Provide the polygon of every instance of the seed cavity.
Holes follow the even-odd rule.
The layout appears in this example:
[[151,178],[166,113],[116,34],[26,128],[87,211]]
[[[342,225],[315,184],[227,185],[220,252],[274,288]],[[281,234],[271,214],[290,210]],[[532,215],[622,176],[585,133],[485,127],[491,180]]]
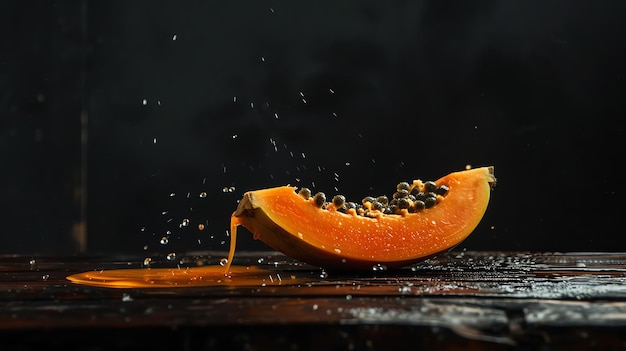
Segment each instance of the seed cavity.
[[329,210],[335,210],[348,215],[363,216],[373,218],[377,218],[384,214],[387,215],[396,215],[403,216],[409,213],[416,213],[433,207],[444,200],[449,191],[449,187],[445,185],[438,185],[433,181],[422,182],[421,180],[416,180],[411,183],[407,182],[401,182],[397,184],[396,190],[390,198],[385,195],[373,196],[367,196],[362,199],[360,203],[349,201],[342,195],[335,195],[329,203],[324,192],[319,192],[312,196],[311,190],[307,188],[301,188],[297,193],[303,198],[308,201],[312,201],[318,208]]

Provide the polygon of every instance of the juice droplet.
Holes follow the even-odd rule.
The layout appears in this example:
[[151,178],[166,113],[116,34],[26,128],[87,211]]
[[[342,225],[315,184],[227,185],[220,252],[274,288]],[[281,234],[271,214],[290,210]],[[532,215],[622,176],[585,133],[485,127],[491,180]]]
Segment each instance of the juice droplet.
[[226,266],[227,262],[228,264],[228,259],[226,258],[221,258],[219,262],[220,266]]
[[387,267],[385,265],[381,264],[376,264],[372,267],[372,271],[375,272],[382,272],[387,270]]
[[176,254],[172,252],[172,253],[167,254],[166,258],[167,258],[168,261],[172,261],[176,259]]

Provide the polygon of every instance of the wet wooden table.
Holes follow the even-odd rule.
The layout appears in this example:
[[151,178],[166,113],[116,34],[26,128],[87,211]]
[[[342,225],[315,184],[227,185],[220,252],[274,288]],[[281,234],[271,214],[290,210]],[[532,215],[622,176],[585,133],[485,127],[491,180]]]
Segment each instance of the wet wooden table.
[[[76,284],[65,278],[74,273],[143,268],[145,257],[88,256],[84,257],[0,256],[0,337],[2,349],[25,349],[58,346],[68,350],[148,349],[231,350],[267,349],[278,350],[334,350],[419,349],[423,347],[486,349],[614,349],[626,349],[626,253],[452,252],[400,270],[390,271],[380,267],[361,273],[329,272],[297,262],[275,252],[237,253],[234,264],[261,268],[259,275],[244,284],[214,284],[210,286],[178,286],[151,288],[114,288]],[[184,270],[188,267],[218,265],[224,253],[205,252],[189,254],[172,262],[163,257],[152,256],[151,268],[168,267]]]

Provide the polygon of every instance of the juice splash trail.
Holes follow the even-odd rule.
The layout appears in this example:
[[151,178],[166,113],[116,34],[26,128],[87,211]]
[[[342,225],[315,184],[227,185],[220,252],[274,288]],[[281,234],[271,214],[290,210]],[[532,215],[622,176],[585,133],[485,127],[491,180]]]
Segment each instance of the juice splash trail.
[[184,287],[229,286],[254,286],[292,284],[298,283],[302,281],[291,274],[286,280],[278,273],[255,266],[232,266],[236,247],[237,227],[241,221],[233,215],[231,219],[230,230],[231,240],[227,260],[224,266],[216,266],[181,268],[151,268],[104,270],[79,273],[68,276],[67,279],[77,284],[114,288],[161,288]]
[[237,231],[237,227],[241,224],[239,219],[234,213],[231,215],[230,230],[230,236],[231,238],[227,262],[224,268],[224,273],[228,275],[233,260],[236,246]]

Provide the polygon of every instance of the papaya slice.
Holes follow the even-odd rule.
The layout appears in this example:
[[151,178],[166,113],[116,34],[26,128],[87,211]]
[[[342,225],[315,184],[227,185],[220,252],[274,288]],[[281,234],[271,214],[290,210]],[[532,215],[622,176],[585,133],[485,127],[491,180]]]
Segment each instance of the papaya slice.
[[[391,200],[386,197],[367,197],[357,204],[346,202],[342,196],[336,196],[328,202],[323,193],[313,195],[305,187],[298,192],[295,187],[285,186],[246,192],[231,218],[231,230],[233,243],[235,242],[237,227],[243,226],[253,233],[254,237],[272,248],[298,260],[327,269],[350,270],[370,270],[374,267],[400,268],[420,261],[451,249],[467,238],[480,222],[487,208],[491,189],[495,183],[494,167],[481,167],[452,173],[434,182],[423,182],[419,180],[399,183]],[[229,263],[234,252],[234,245],[230,246]]]

